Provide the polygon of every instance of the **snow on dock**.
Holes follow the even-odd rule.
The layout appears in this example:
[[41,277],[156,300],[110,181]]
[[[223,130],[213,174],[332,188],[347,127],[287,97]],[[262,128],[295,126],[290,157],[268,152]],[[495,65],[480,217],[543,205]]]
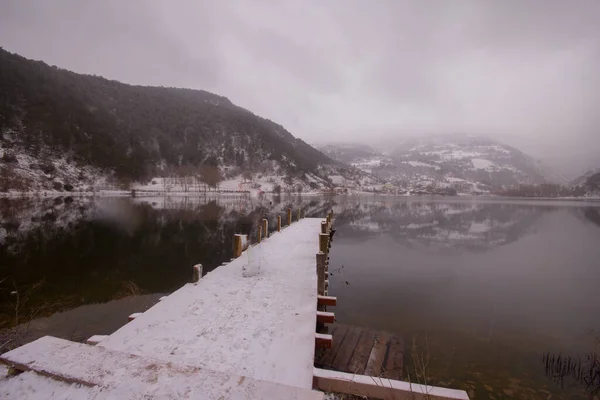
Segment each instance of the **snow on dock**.
[[[132,398],[229,398],[322,399],[323,393],[312,390],[317,311],[317,276],[315,268],[322,219],[301,219],[248,248],[237,258],[167,296],[147,311],[130,316],[130,322],[111,335],[90,338],[90,344],[81,344],[50,337],[45,337],[0,356],[0,360],[22,374],[0,379],[0,397],[23,398],[62,398],[61,393],[77,399]],[[287,219],[291,223],[291,209]]]
[[186,285],[102,341],[98,346],[118,351],[201,367],[230,374],[236,374],[276,383],[305,388],[312,388],[317,300],[317,277],[315,271],[315,255],[318,250],[318,237],[321,219],[302,219],[242,253],[241,257],[207,274],[195,284]]
[[[335,315],[325,308],[337,304],[336,298],[328,296],[328,254],[334,232],[331,228],[332,212],[325,219],[302,219],[302,211],[298,212],[298,222],[292,223],[292,211],[288,208],[287,227],[281,232],[281,217],[277,217],[277,232],[267,238],[268,220],[261,221],[256,244],[246,248],[247,241],[238,234],[234,239],[234,259],[202,277],[202,264],[193,265],[193,281],[160,301],[146,312],[129,315],[130,322],[111,335],[95,335],[85,345],[48,336],[1,355],[0,361],[11,368],[0,376],[0,398],[97,400],[121,398],[278,399],[323,400],[323,393],[312,389],[318,389],[379,398],[410,399],[469,399],[464,391],[417,385],[395,380],[402,375],[402,354],[400,341],[387,334],[334,327],[331,332],[347,332],[334,336],[316,331],[335,321]],[[315,368],[315,347],[320,348],[316,366],[341,370],[335,371]],[[385,371],[381,378],[356,373],[380,375],[378,371]]]
[[153,358],[136,356],[47,336],[3,355],[3,361],[10,363],[23,371],[36,371],[24,373],[10,380],[0,388],[0,394],[6,398],[31,398],[110,399],[126,399],[143,398],[178,399],[183,398],[206,399],[281,399],[312,400],[322,399],[322,394],[311,390],[280,385],[269,382],[259,381],[236,375],[201,369],[195,366],[171,363]]

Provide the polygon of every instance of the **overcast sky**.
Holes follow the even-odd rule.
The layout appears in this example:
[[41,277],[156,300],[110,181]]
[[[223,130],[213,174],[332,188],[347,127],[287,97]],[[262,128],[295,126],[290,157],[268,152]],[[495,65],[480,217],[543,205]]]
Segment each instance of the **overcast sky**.
[[291,133],[311,143],[343,140],[364,142],[422,134],[462,132],[494,137],[554,164],[579,169],[600,163],[600,0],[438,0],[291,1],[105,0],[0,0],[0,46],[10,51],[81,73],[91,73],[134,84],[173,86],[203,89],[229,97],[233,102],[284,125]]

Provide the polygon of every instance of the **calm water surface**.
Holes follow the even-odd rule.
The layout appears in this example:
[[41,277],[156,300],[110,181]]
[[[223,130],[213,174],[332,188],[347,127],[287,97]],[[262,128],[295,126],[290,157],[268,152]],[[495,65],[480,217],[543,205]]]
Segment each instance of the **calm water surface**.
[[12,345],[47,334],[80,341],[94,334],[109,334],[124,324],[129,314],[144,310],[191,279],[191,266],[200,262],[208,272],[230,258],[234,232],[255,235],[254,228],[264,215],[273,220],[290,207],[307,209],[307,216],[325,216],[326,210],[334,208],[336,231],[331,257],[330,293],[339,297],[335,313],[339,322],[395,332],[405,337],[405,379],[416,380],[414,355],[429,357],[427,382],[465,389],[475,399],[528,398],[588,398],[581,386],[567,380],[562,385],[547,377],[541,355],[548,352],[584,356],[594,349],[594,341],[600,334],[600,209],[597,203],[536,202],[427,199],[384,199],[375,197],[322,199],[309,198],[288,200],[236,198],[42,199],[0,199],[0,345],[10,338]]
[[600,208],[592,204],[510,202],[386,201],[364,200],[342,202],[337,205],[336,233],[331,256],[331,290],[338,298],[336,316],[339,322],[402,333],[405,344],[405,380],[410,373],[415,381],[414,353],[430,357],[428,372],[430,382],[465,389],[476,399],[498,398],[587,398],[579,386],[567,387],[574,382],[564,381],[564,389],[547,378],[541,356],[546,352],[583,356],[591,351],[600,332]]
[[231,258],[234,233],[246,233],[256,237],[258,222],[265,216],[275,222],[276,214],[283,215],[290,206],[296,219],[298,207],[303,207],[308,215],[325,215],[328,204],[319,200],[299,199],[284,201],[276,199],[254,200],[242,197],[208,199],[197,198],[120,198],[88,199],[82,198],[30,199],[0,199],[0,329],[4,327],[4,337],[11,334],[5,330],[19,325],[19,333],[11,345],[47,334],[82,341],[91,335],[112,333],[126,322],[130,313],[142,311],[155,303],[160,297],[177,289],[191,280],[193,264],[203,263],[205,274]]

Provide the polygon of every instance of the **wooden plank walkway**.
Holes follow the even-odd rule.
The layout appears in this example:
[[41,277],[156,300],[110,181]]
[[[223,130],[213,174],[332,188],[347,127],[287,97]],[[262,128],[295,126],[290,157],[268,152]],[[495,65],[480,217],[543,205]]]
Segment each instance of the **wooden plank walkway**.
[[333,346],[329,349],[316,349],[315,354],[315,367],[356,374],[387,378],[398,380],[402,378],[404,341],[401,336],[387,332],[336,323],[329,327],[329,332],[333,337]]

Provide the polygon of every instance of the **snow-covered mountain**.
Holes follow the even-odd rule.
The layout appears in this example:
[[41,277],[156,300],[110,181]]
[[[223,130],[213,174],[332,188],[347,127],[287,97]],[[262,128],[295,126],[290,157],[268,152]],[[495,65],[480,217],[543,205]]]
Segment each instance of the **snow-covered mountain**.
[[600,168],[592,170],[574,180],[571,184],[571,187],[575,195],[591,197],[596,197],[600,196]]
[[315,190],[335,186],[334,181],[340,177],[358,184],[364,173],[331,159],[289,132],[282,126],[236,105],[227,98],[206,91],[175,88],[136,86],[89,75],[78,74],[10,53],[0,48],[0,159],[0,191],[59,190],[64,187],[82,191],[107,178],[126,185],[133,181],[148,183],[158,177],[174,177],[201,181],[213,187],[220,181],[261,176],[283,185],[282,190]]
[[359,143],[337,143],[333,144],[330,144],[319,146],[319,150],[331,158],[347,164],[352,164],[359,160],[367,160],[376,159],[380,154],[377,150],[367,145]]
[[499,189],[522,184],[540,184],[546,182],[544,170],[540,163],[517,149],[487,138],[461,135],[451,135],[410,139],[388,146],[389,152],[379,152],[368,146],[350,145],[346,144],[321,146],[321,150],[330,157],[346,162],[368,173],[372,174],[389,185],[413,192],[470,193],[489,193]]

